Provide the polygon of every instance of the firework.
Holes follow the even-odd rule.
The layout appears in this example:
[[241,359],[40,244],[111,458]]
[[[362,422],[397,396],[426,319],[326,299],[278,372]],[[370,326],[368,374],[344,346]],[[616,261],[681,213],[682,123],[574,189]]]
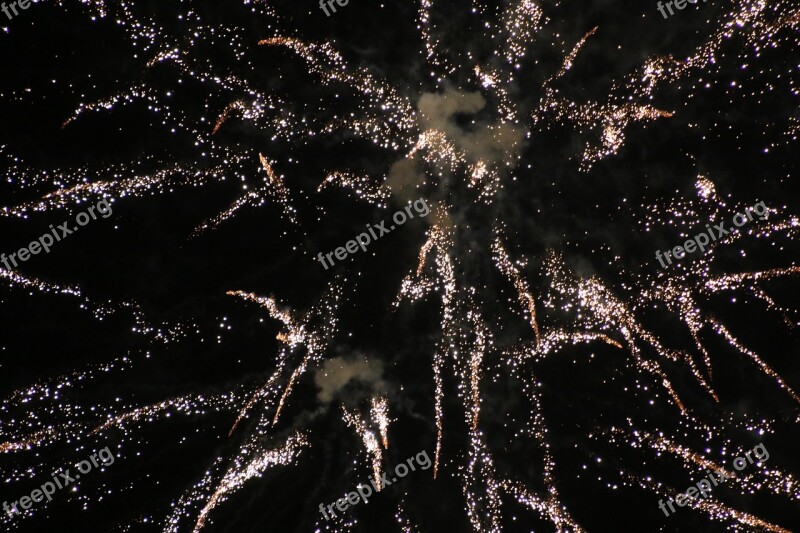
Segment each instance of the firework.
[[[171,503],[170,516],[146,517],[170,532],[207,530],[224,503],[285,467],[300,469],[319,454],[333,470],[327,442],[357,443],[344,462],[350,470],[326,476],[367,474],[396,510],[392,518],[402,532],[424,530],[413,490],[380,486],[386,462],[407,441],[428,436],[402,434],[409,420],[423,420],[430,433],[434,469],[424,482],[443,483],[443,474],[458,480],[465,523],[475,532],[499,532],[508,517],[531,513],[560,531],[586,531],[572,494],[562,488],[572,478],[552,441],[563,424],[543,382],[555,364],[566,375],[593,376],[592,360],[607,356],[615,373],[602,387],[617,387],[628,428],[612,425],[616,412],[587,421],[576,449],[612,446],[618,463],[641,451],[653,462],[675,461],[689,475],[722,468],[710,449],[741,451],[746,433],[777,435],[781,409],[744,424],[730,412],[731,392],[719,375],[735,365],[751,369],[785,400],[791,421],[797,423],[798,386],[753,339],[754,332],[728,322],[720,311],[720,298],[746,297],[793,329],[799,324],[797,310],[776,295],[770,283],[795,281],[800,268],[791,258],[765,268],[721,271],[730,259],[767,243],[781,252],[797,237],[800,220],[784,206],[770,205],[769,216],[710,243],[706,253],[663,269],[621,256],[622,240],[598,226],[576,228],[558,208],[568,184],[604,188],[619,184],[612,165],[643,130],[677,123],[725,65],[735,64],[751,84],[749,65],[769,49],[796,45],[800,10],[789,1],[737,0],[709,19],[686,56],[650,55],[622,75],[606,74],[600,91],[567,89],[582,73],[582,59],[602,37],[603,27],[572,27],[561,5],[515,0],[496,6],[477,0],[454,20],[469,28],[475,42],[447,34],[453,23],[435,0],[420,0],[416,12],[421,80],[398,82],[385,69],[354,61],[338,40],[308,39],[269,2],[245,0],[246,24],[210,23],[189,2],[180,4],[177,25],[160,23],[127,0],[114,5],[84,0],[96,17],[112,19],[133,45],[140,75],[100,97],[85,98],[56,122],[68,133],[100,114],[110,121],[124,108],[144,110],[185,152],[164,147],[129,160],[43,169],[2,145],[10,198],[0,212],[9,222],[27,225],[52,212],[79,209],[84,202],[107,198],[131,210],[152,197],[229,190],[225,181],[237,180],[237,190],[206,213],[190,208],[188,230],[176,248],[210,242],[245,211],[260,209],[274,213],[278,226],[252,230],[282,239],[272,263],[225,286],[219,295],[277,329],[275,349],[253,356],[262,366],[207,393],[182,390],[157,398],[81,399],[88,390],[101,396],[109,375],[123,379],[156,351],[207,339],[200,316],[172,322],[148,317],[153,304],[103,296],[87,281],[62,283],[23,272],[0,270],[0,280],[11,294],[76,302],[98,322],[112,315],[128,323],[144,347],[12,392],[1,404],[0,456],[19,457],[36,454],[34,467],[9,466],[5,479],[17,481],[46,466],[42,449],[115,435],[124,446],[148,446],[138,432],[146,424],[165,424],[175,413],[190,417],[224,416],[224,442]],[[412,259],[401,278],[380,274],[391,292],[364,303],[354,296],[371,273],[344,261],[318,285],[297,265],[334,224],[324,197],[338,195],[379,217],[393,205],[424,197],[432,215],[405,236],[414,248],[381,252]],[[341,315],[375,302],[393,302],[376,321],[402,321],[418,310],[433,314],[431,341],[407,357],[398,342],[384,341],[375,357],[392,374],[404,359],[418,361],[414,382],[352,393],[339,386],[340,397],[311,409],[302,392],[326,361],[357,347],[362,333]],[[621,186],[610,223],[629,217],[640,234],[673,233],[680,238],[741,208],[711,171],[696,171],[677,198],[654,198],[636,189],[650,177],[637,175]],[[757,472],[734,476],[730,486],[744,496],[764,493],[798,503],[798,477],[784,468],[760,466]],[[772,519],[736,509],[718,496],[689,505],[701,516],[736,530],[790,531]],[[603,476],[655,498],[678,493],[643,467],[627,465]],[[535,142],[558,138],[570,131],[571,160],[551,165],[530,158]],[[767,147],[776,150],[797,138],[798,118],[793,115]],[[281,91],[288,66],[303,70],[304,86]],[[357,516],[314,525],[344,531],[357,528]],[[509,467],[516,449],[532,455],[524,469]],[[266,74],[254,66],[265,53],[279,64]],[[312,151],[332,141],[343,145],[334,157]],[[549,184],[537,183],[539,166],[558,170]],[[766,82],[797,95],[796,79]],[[660,91],[670,89],[685,98],[663,106]],[[233,374],[241,354],[227,353],[222,365]],[[14,102],[30,101],[24,92],[0,94]],[[200,104],[187,102],[190,91],[203,92]],[[574,207],[576,218],[599,205]],[[423,389],[431,401],[410,400]]]

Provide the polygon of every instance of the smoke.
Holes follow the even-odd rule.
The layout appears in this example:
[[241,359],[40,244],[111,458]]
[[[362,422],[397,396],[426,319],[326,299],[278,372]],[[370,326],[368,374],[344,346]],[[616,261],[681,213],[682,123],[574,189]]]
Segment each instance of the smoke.
[[[322,402],[328,404],[336,395],[347,395],[347,390],[366,387],[372,392],[386,390],[386,385],[382,378],[383,372],[383,366],[380,360],[371,360],[362,355],[338,357],[324,361],[322,368],[315,374],[315,383],[320,390],[317,398]],[[352,383],[354,387],[347,387]]]
[[421,121],[424,128],[441,130],[454,137],[460,135],[460,130],[451,120],[457,113],[474,114],[481,110],[485,107],[486,102],[480,92],[464,93],[448,86],[443,93],[424,93],[420,98],[417,106],[421,116]]
[[[447,139],[453,143],[457,149],[464,152],[468,161],[474,163],[480,162],[491,167],[511,164],[517,160],[523,146],[524,130],[506,122],[489,122],[479,115],[488,103],[480,92],[463,92],[448,85],[441,93],[423,93],[417,103],[420,128],[423,132],[435,131],[444,133]],[[395,197],[402,203],[413,201],[420,196],[420,189],[426,183],[425,169],[421,162],[415,158],[404,158],[392,164],[388,173],[385,183]],[[439,165],[439,172],[447,172],[449,165]],[[467,120],[457,121],[459,115],[469,116]],[[440,185],[447,183],[445,179]]]
[[508,123],[482,123],[480,119],[473,120],[471,127],[467,129],[457,124],[454,118],[459,114],[476,114],[486,107],[486,99],[478,92],[463,92],[451,87],[446,87],[443,93],[424,93],[420,98],[417,106],[421,117],[420,120],[424,129],[432,129],[445,132],[448,138],[453,141],[458,148],[466,152],[468,158],[474,162],[479,160],[489,164],[510,161],[516,158],[522,146],[524,131]]
[[404,158],[392,164],[385,183],[390,189],[395,197],[402,203],[407,203],[415,200],[420,197],[419,189],[424,184],[425,178],[424,170],[418,162],[414,159]]
[[[421,130],[442,132],[457,149],[464,152],[468,161],[475,164],[479,161],[488,166],[493,167],[510,164],[517,160],[523,146],[524,130],[506,122],[489,122],[479,115],[488,103],[480,92],[464,92],[448,85],[443,92],[431,93],[423,93],[417,103],[418,116]],[[416,157],[399,159],[390,167],[385,183],[399,203],[408,203],[420,197],[420,192],[426,181],[425,168],[421,162]],[[440,172],[446,176],[439,182],[439,186],[446,188],[449,165],[437,165]],[[459,115],[466,115],[470,118],[460,124],[456,120]]]

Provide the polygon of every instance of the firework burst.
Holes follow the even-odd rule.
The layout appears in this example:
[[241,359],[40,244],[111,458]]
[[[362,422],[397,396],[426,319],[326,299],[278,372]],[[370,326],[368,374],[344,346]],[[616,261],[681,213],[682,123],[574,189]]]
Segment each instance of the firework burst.
[[[354,351],[359,339],[341,320],[344,305],[359,306],[355,287],[370,267],[344,264],[313,300],[272,297],[285,287],[226,287],[227,295],[249,313],[258,308],[279,331],[265,374],[219,385],[209,392],[174,393],[160,400],[81,401],[80,394],[111,373],[123,379],[155,345],[177,345],[203,336],[200,317],[159,324],[132,300],[90,296],[79,286],[3,270],[0,279],[11,292],[76,300],[98,320],[115,314],[130,317],[131,329],[147,343],[146,349],[14,391],[4,402],[0,454],[37,454],[34,467],[9,466],[4,478],[17,481],[45,471],[55,461],[38,458],[41,449],[114,436],[120,448],[144,446],[137,430],[146,424],[165,424],[172,415],[227,417],[225,450],[201,464],[189,488],[170,502],[171,512],[130,519],[138,527],[152,522],[169,532],[209,530],[226,502],[282,467],[301,468],[305,459],[329,451],[316,421],[333,412],[341,440],[355,446],[349,478],[372,479],[382,496],[396,498],[392,519],[400,531],[423,531],[414,494],[381,490],[379,479],[406,438],[398,438],[404,416],[426,420],[434,457],[429,483],[457,479],[465,529],[492,532],[503,530],[511,515],[529,514],[558,531],[585,531],[586,506],[566,493],[554,435],[558,423],[541,377],[562,358],[573,359],[567,373],[592,373],[586,361],[601,353],[617,360],[625,377],[615,378],[628,399],[624,429],[602,417],[585,421],[581,447],[620,451],[616,471],[598,471],[615,490],[621,485],[656,499],[677,494],[673,484],[638,465],[623,465],[627,453],[651,452],[642,463],[675,460],[688,477],[719,466],[720,456],[743,451],[742,434],[775,435],[779,410],[743,427],[716,379],[721,353],[740,355],[723,362],[755,370],[784,395],[782,410],[797,417],[800,385],[776,370],[773,357],[748,344],[749,335],[719,316],[718,299],[743,295],[794,330],[798,312],[769,291],[769,282],[796,279],[800,267],[779,254],[771,268],[719,272],[720,257],[733,250],[755,249],[763,243],[788,247],[800,224],[783,206],[771,205],[770,216],[711,244],[708,252],[662,270],[648,257],[635,266],[605,243],[595,250],[604,269],[580,268],[584,250],[574,243],[594,228],[561,232],[555,245],[546,225],[560,226],[554,208],[528,215],[539,222],[535,236],[519,212],[537,203],[519,193],[534,190],[534,142],[570,130],[575,136],[569,175],[590,190],[603,163],[623,156],[632,131],[671,123],[680,111],[653,104],[660,90],[686,86],[686,101],[694,100],[723,61],[752,61],[767,47],[796,46],[800,11],[788,1],[739,0],[709,21],[697,43],[682,58],[655,53],[606,85],[600,97],[577,97],[565,87],[603,29],[594,25],[558,32],[571,19],[557,2],[511,1],[494,4],[477,0],[456,19],[473,30],[467,40],[450,34],[454,27],[436,1],[420,0],[415,16],[423,79],[403,84],[376,67],[357,64],[336,40],[307,39],[276,6],[246,0],[243,8],[258,24],[209,23],[192,2],[179,2],[178,26],[162,23],[128,0],[114,5],[86,0],[79,6],[101,20],[113,20],[129,39],[143,70],[129,85],[101,98],[81,102],[60,123],[66,133],[97,113],[113,116],[130,106],[146,109],[166,131],[190,147],[191,157],[162,150],[127,161],[41,170],[3,146],[12,201],[0,214],[18,223],[105,197],[120,207],[157,196],[222,186],[228,179],[241,179],[241,189],[212,213],[191,220],[183,242],[208,240],[258,210],[268,210],[282,226],[265,230],[282,237],[282,254],[314,257],[308,243],[323,236],[318,221],[330,214],[321,197],[342,192],[358,212],[384,216],[389,208],[422,197],[431,205],[430,225],[408,228],[420,244],[404,274],[391,280],[385,320],[401,320],[419,308],[434,309],[439,321],[415,379],[430,385],[430,412],[410,414],[406,396],[420,390],[417,383],[394,382],[355,401],[337,396],[338,407],[307,407],[309,377],[344,350]],[[614,213],[627,212],[642,233],[672,230],[677,240],[706,224],[726,219],[748,202],[730,201],[712,176],[698,171],[691,179],[693,194],[649,203],[625,191]],[[690,505],[700,516],[734,530],[789,531],[780,525],[716,497]],[[780,468],[761,466],[731,483],[738,494],[764,493],[798,503],[797,478]],[[296,69],[315,85],[280,94],[255,66],[256,56],[267,53]],[[368,147],[384,164],[357,164],[366,158],[328,157],[306,169],[309,147],[342,140]],[[511,469],[505,451],[523,448],[532,456],[525,469]],[[329,523],[318,517],[315,528],[358,529],[358,517],[348,516]],[[502,383],[517,408],[506,419],[496,395]],[[183,101],[188,86],[205,93],[200,107]],[[661,331],[654,313],[668,320],[681,341]],[[376,357],[390,367],[394,347],[386,345]],[[648,410],[655,404],[667,414],[660,421]],[[796,116],[780,138],[797,133]],[[19,518],[3,516],[4,525],[17,527]],[[15,93],[0,95],[15,102],[26,97]]]

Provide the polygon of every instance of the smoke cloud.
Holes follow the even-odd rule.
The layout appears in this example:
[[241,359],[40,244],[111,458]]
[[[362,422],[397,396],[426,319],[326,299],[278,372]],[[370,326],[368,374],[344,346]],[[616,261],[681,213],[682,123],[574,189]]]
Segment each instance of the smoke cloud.
[[322,367],[315,375],[315,383],[319,389],[318,398],[322,403],[328,403],[338,394],[343,393],[344,389],[352,382],[359,382],[366,385],[373,391],[383,391],[386,387],[382,378],[383,368],[381,361],[367,358],[361,355],[346,357],[338,357],[325,361]]
[[426,129],[433,129],[445,132],[458,148],[466,152],[468,158],[474,161],[482,160],[487,163],[496,163],[513,160],[521,147],[524,135],[523,130],[507,123],[482,123],[477,119],[469,130],[460,126],[454,119],[457,114],[476,114],[486,107],[486,99],[478,92],[463,92],[448,86],[443,93],[426,93],[421,96],[417,105],[421,118],[422,126]]

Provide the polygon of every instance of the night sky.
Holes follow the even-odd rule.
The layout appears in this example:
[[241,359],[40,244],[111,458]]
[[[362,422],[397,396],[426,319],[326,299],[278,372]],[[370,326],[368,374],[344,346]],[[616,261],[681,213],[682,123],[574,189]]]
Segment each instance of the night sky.
[[[800,532],[800,245],[799,159],[800,113],[800,6],[793,0],[714,0],[658,10],[663,1],[416,0],[318,4],[310,0],[35,0],[0,13],[0,497],[0,530],[20,532],[635,532]],[[338,502],[361,486],[371,488],[366,502]],[[690,487],[724,476],[703,493]]]

